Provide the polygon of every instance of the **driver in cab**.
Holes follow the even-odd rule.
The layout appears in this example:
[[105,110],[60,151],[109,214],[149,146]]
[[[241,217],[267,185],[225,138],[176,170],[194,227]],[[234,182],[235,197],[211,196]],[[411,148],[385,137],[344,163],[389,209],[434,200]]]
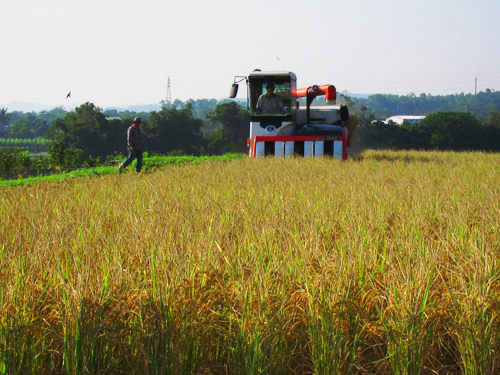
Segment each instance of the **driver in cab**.
[[275,94],[275,85],[271,82],[266,85],[266,93],[261,95],[258,99],[256,106],[256,112],[259,114],[263,113],[266,114],[283,114],[286,112],[282,108],[282,101],[280,97]]

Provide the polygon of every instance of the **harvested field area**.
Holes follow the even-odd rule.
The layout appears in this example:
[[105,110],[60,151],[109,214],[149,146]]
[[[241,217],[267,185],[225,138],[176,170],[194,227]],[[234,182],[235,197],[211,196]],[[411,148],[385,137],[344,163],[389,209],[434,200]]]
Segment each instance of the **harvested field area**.
[[46,182],[0,190],[0,373],[17,374],[250,374],[498,374],[500,370],[500,155],[476,153],[399,152],[365,152],[345,164],[331,159],[241,159],[226,163],[206,163],[165,168],[143,175],[130,174],[82,178],[61,182]]

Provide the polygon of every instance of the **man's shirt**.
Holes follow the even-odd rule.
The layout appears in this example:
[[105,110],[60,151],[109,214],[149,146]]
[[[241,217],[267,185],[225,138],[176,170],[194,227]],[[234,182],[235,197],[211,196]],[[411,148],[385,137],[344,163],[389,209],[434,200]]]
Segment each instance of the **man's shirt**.
[[262,94],[259,98],[257,102],[256,108],[262,111],[262,113],[269,113],[278,114],[282,113],[281,106],[281,101],[279,97],[277,95],[269,96],[266,94]]
[[142,134],[140,128],[136,128],[133,124],[128,128],[127,135],[127,143],[129,151],[132,147],[135,151],[143,151]]

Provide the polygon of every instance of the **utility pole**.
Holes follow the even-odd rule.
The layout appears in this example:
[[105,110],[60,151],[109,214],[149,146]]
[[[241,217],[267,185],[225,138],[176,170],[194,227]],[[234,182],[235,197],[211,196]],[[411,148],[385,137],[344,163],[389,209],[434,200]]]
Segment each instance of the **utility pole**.
[[475,79],[475,96],[477,93],[477,76]]
[[171,97],[170,79],[170,77],[168,77],[167,91],[166,98],[166,103],[167,107],[170,107],[172,98]]

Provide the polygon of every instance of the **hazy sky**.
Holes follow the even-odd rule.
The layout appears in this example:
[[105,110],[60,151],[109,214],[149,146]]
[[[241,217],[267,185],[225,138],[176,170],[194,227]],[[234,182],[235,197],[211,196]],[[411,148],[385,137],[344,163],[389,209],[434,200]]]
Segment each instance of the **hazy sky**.
[[[315,0],[253,0],[140,0],[111,1],[107,0],[5,0],[2,4],[0,78],[0,104],[15,101],[24,101],[57,106],[89,101],[101,107],[143,103],[157,103],[166,97],[168,76],[173,99],[226,98],[235,75],[246,75],[255,68],[266,70],[288,70],[296,72],[300,88],[316,84],[334,84],[339,91],[347,90],[352,93],[432,94],[437,95],[474,92],[476,75],[478,91],[500,88],[500,0],[420,0],[416,1],[396,0]],[[72,98],[64,99],[71,89]]]

